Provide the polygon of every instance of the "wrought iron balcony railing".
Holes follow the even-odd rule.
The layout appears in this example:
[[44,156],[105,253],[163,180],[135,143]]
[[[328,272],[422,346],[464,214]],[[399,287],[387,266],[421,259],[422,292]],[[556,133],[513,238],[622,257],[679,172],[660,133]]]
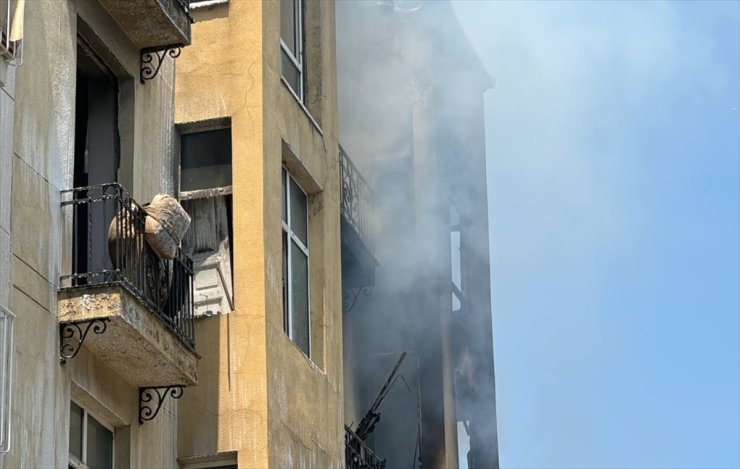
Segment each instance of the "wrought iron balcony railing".
[[146,212],[117,182],[62,191],[62,207],[72,207],[74,230],[72,272],[60,278],[60,291],[104,286],[119,285],[124,288],[139,301],[170,329],[190,350],[194,352],[193,273],[193,261],[178,249],[173,260],[161,260],[145,240],[145,228]]
[[342,187],[341,200],[341,214],[349,224],[358,234],[368,250],[372,252],[374,245],[374,238],[372,220],[374,205],[374,193],[340,144],[339,150]]
[[384,469],[387,461],[379,458],[367,444],[363,441],[351,430],[345,426],[345,460],[347,469]]

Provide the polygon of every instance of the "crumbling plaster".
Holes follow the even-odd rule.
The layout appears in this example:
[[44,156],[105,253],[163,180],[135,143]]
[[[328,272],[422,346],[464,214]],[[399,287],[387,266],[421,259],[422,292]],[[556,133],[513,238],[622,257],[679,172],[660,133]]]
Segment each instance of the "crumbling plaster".
[[191,386],[196,383],[197,355],[186,348],[173,332],[126,289],[120,286],[110,286],[59,292],[58,315],[60,322],[70,322],[94,319],[106,319],[106,331],[102,334],[89,334],[86,340],[87,348],[119,374],[130,384],[142,387],[178,385]]

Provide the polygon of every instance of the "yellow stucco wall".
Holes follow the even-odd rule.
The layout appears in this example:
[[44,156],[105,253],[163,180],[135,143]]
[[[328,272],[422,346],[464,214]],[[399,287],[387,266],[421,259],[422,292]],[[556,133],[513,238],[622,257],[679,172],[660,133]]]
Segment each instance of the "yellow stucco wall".
[[[183,124],[225,117],[231,118],[234,231],[234,313],[198,321],[196,336],[201,359],[198,386],[188,390],[180,405],[179,456],[186,457],[237,450],[239,467],[341,467],[343,463],[341,285],[339,222],[340,187],[337,147],[336,90],[334,43],[334,11],[333,2],[306,2],[306,63],[308,82],[305,107],[281,80],[279,48],[279,2],[232,1],[227,4],[196,11],[191,44],[177,61],[175,122]],[[309,195],[309,225],[311,326],[312,358],[307,358],[283,331],[281,222],[280,217],[281,169],[284,165]]]

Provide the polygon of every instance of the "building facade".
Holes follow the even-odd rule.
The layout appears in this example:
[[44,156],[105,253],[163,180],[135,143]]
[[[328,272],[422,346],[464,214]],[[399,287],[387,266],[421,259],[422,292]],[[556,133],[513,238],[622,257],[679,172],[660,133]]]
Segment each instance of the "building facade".
[[[0,467],[139,467],[143,468],[382,467],[497,467],[482,92],[491,85],[446,2],[367,2],[207,0],[0,0],[0,425]],[[159,193],[176,198],[191,220],[180,247],[168,254],[149,237],[159,232],[172,245],[178,225],[158,211]],[[395,380],[373,415],[367,413],[395,362],[406,352]],[[383,418],[365,432],[357,430],[364,417],[379,414]]]
[[[153,397],[170,385],[193,386],[197,381],[197,358],[189,325],[187,297],[188,260],[178,254],[173,261],[159,261],[143,243],[143,204],[159,193],[175,195],[177,162],[174,117],[174,60],[163,51],[190,43],[190,20],[187,3],[176,0],[30,1],[2,0],[2,47],[0,66],[0,303],[4,320],[14,315],[11,334],[2,333],[2,345],[3,433],[3,467],[176,467],[176,400]],[[110,223],[118,216],[116,254],[106,248]],[[13,28],[22,30],[22,40],[11,41]]]
[[[277,2],[204,2],[194,5],[193,44],[177,59],[176,122],[181,137],[182,165],[180,193],[195,220],[225,219],[233,225],[228,243],[213,235],[209,246],[197,225],[187,246],[196,261],[196,304],[203,301],[196,324],[200,361],[200,384],[187,392],[180,403],[179,452],[182,464],[233,462],[240,467],[343,467],[341,291],[339,163],[337,137],[334,2],[281,1]],[[221,175],[209,178],[207,184],[190,184],[193,171]],[[224,255],[216,262],[221,243],[230,247],[231,259]],[[216,149],[230,147],[230,154],[218,156]],[[233,271],[233,280],[214,271]],[[231,290],[234,301],[221,300]]]
[[[498,467],[490,285],[489,244],[483,104],[483,92],[493,84],[466,37],[449,2],[386,2],[337,2],[337,38],[340,142],[362,177],[360,193],[372,193],[372,214],[357,217],[373,219],[372,240],[366,243],[374,258],[345,256],[351,245],[343,239],[344,259],[351,262],[343,271],[346,301],[344,318],[345,422],[354,430],[371,409],[381,415],[365,442],[378,458],[387,459],[387,467]],[[377,410],[372,407],[386,378],[403,352],[405,356],[392,387]]]

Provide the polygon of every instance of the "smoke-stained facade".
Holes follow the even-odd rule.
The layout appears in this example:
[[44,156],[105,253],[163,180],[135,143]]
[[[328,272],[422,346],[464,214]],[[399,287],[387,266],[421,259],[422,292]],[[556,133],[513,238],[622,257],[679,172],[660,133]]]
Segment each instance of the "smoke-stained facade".
[[[207,0],[37,0],[25,2],[25,23],[18,34],[19,0],[1,0],[0,49],[0,443],[0,467],[317,467],[356,467],[357,452],[369,451],[367,460],[386,467],[457,467],[460,453],[472,467],[497,467],[482,95],[491,83],[459,28],[449,3]],[[159,193],[177,199],[192,220],[179,250],[166,259],[148,240],[149,221],[164,222],[148,203]],[[399,367],[378,405],[364,429],[360,425],[395,363]]]
[[373,238],[370,247],[377,265],[369,277],[356,275],[376,266],[358,261],[350,244],[343,243],[344,283],[345,423],[355,429],[372,404],[399,354],[408,352],[398,379],[378,410],[382,416],[365,442],[391,467],[456,467],[461,460],[471,467],[498,467],[490,291],[489,247],[482,93],[493,84],[473,51],[448,2],[367,2],[340,2],[337,6],[337,39],[340,142],[373,194]]

